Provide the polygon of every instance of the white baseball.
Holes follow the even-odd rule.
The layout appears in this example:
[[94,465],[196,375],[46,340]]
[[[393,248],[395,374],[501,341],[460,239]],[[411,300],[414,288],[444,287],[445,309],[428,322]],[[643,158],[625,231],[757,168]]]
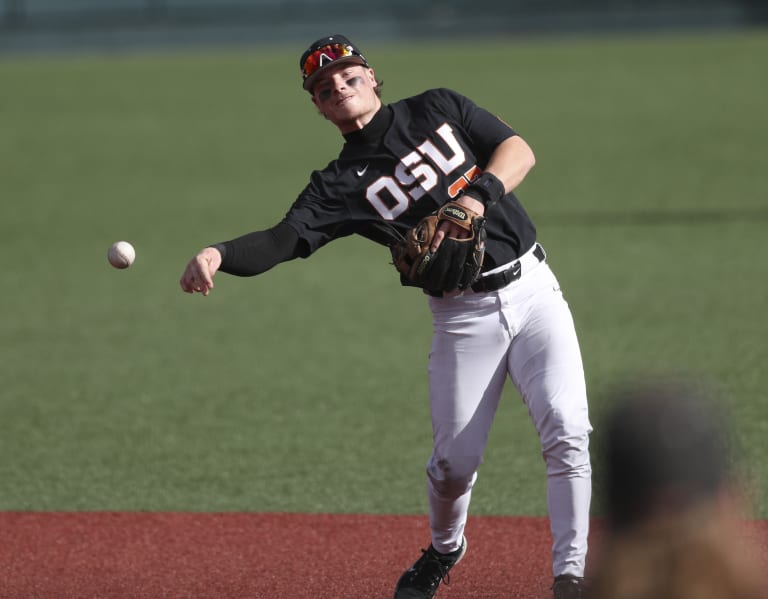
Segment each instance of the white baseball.
[[108,251],[108,260],[113,267],[120,269],[128,268],[135,261],[135,249],[128,241],[119,241],[112,244]]

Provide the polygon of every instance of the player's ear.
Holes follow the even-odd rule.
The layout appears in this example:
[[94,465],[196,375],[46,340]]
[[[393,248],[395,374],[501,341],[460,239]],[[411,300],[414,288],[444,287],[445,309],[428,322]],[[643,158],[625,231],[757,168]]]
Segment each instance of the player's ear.
[[375,72],[373,68],[367,68],[367,75],[370,79],[370,83],[376,95],[381,99],[381,87],[383,82],[377,79],[376,80]]

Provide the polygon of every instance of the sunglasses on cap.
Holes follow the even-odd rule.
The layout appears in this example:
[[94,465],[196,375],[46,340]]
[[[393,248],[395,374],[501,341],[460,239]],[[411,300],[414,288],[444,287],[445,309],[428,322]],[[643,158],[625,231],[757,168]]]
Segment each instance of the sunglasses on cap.
[[367,61],[359,51],[350,43],[339,43],[330,43],[320,46],[316,46],[306,51],[301,60],[301,69],[304,89],[309,89],[311,81],[318,72],[323,68],[333,63],[348,59],[354,59],[363,66],[367,66]]

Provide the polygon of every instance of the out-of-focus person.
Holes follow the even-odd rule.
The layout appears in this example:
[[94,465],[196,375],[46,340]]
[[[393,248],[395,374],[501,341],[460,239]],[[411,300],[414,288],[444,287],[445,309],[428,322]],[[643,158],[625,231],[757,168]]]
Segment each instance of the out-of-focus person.
[[657,386],[627,388],[611,393],[611,403],[600,428],[602,441],[597,443],[598,461],[603,467],[602,497],[605,520],[595,559],[589,568],[588,599],[766,599],[768,587],[760,569],[759,547],[745,534],[747,507],[735,465],[737,461],[725,411],[702,389],[681,382],[666,382]]

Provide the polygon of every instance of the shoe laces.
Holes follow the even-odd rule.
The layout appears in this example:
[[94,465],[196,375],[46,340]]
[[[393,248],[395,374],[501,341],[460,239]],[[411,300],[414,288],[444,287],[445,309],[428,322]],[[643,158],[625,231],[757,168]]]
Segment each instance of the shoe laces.
[[410,577],[410,582],[422,585],[429,589],[434,588],[441,582],[446,585],[450,585],[450,576],[449,571],[454,564],[454,560],[440,556],[431,548],[427,549],[421,549],[422,556],[413,567],[413,571]]

